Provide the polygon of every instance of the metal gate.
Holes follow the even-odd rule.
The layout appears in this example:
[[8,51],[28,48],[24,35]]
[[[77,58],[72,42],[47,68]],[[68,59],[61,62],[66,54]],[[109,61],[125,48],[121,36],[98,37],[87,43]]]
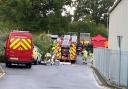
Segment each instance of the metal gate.
[[127,86],[128,84],[128,52],[121,52],[121,53],[117,50],[112,50],[105,48],[95,48],[94,51],[94,67],[100,72],[102,76],[112,83],[123,86]]

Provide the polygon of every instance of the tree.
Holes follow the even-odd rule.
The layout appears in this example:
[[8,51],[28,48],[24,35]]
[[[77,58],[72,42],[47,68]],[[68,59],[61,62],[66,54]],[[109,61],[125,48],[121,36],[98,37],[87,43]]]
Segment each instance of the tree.
[[37,34],[33,35],[33,39],[34,43],[37,47],[39,47],[40,50],[43,50],[41,52],[43,56],[44,56],[47,51],[48,51],[50,47],[51,41],[50,37],[45,33],[40,33],[42,34]]
[[87,16],[91,16],[94,21],[98,24],[98,23],[102,23],[106,25],[107,21],[106,20],[107,18],[102,15],[105,13],[107,13],[110,7],[111,6],[112,6],[115,0],[78,0],[76,4],[78,4],[76,6],[77,10],[76,10],[74,18],[75,18],[75,21],[79,21],[77,20],[82,19],[86,17]]
[[[68,25],[62,22],[62,21],[65,17],[63,18],[61,14],[64,8],[62,7],[65,5],[69,5],[71,4],[71,0],[1,0],[0,5],[0,20],[6,22],[10,22],[10,24],[16,24],[12,26],[15,26],[17,28],[21,28],[34,31],[40,30],[45,31],[49,30],[53,32],[56,30],[62,30],[62,27],[60,26],[67,27],[62,25]],[[66,23],[68,23],[67,21]]]
[[86,33],[84,32],[88,33],[91,33],[91,36],[93,36],[97,34],[101,34],[107,37],[107,30],[104,24],[99,24],[101,23],[97,24],[96,24],[94,20],[93,21],[91,17],[87,17],[85,18],[81,21],[74,21],[69,25],[71,33],[72,31],[76,32],[80,32],[78,33],[82,32]]

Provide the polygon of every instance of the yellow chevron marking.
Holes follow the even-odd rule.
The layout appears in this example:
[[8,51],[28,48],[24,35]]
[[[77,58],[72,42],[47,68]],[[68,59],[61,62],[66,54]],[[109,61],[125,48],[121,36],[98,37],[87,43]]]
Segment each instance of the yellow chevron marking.
[[31,40],[29,39],[27,39],[30,44],[31,42]]
[[76,50],[76,48],[75,47],[71,47],[71,50]]
[[70,52],[71,53],[76,53],[76,50],[75,49],[71,49]]
[[13,47],[13,49],[15,49],[19,47],[20,45],[20,41],[18,44]]
[[73,48],[75,45],[76,44],[72,44]]
[[71,55],[70,58],[70,59],[74,59],[75,57]]
[[76,49],[76,47],[72,47],[71,49]]
[[72,47],[75,49],[76,49],[76,46]]
[[77,52],[72,50],[69,52],[75,54]]
[[[31,47],[29,43],[24,39],[21,40],[27,45],[27,48],[28,46],[31,50]],[[26,47],[23,43],[24,47],[25,49]]]
[[28,49],[21,41],[21,45],[26,51]]
[[74,52],[76,52],[76,49],[72,48],[74,49],[70,49]]
[[75,53],[73,52],[70,54],[75,55]]
[[19,38],[17,39],[12,43],[11,42],[10,48],[12,48],[20,39]]
[[70,56],[74,58],[75,56],[76,55],[72,55]]

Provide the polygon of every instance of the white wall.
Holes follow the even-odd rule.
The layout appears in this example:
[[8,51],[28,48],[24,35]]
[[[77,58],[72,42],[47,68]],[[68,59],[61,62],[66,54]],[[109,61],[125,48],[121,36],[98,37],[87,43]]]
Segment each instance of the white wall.
[[122,0],[114,10],[110,13],[109,22],[109,48],[114,50],[118,50],[119,47],[118,46],[117,36],[120,35],[118,36],[123,36],[122,41],[122,51],[128,51],[128,0]]

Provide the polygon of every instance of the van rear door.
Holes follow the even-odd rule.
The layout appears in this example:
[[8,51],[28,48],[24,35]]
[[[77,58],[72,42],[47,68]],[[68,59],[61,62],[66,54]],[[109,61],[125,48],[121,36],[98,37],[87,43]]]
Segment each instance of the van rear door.
[[9,45],[10,53],[9,51],[10,57],[12,57],[12,59],[16,60],[25,61],[32,60],[32,39],[30,38],[23,37],[19,37],[13,36],[15,37],[11,37],[9,43],[11,44]]

